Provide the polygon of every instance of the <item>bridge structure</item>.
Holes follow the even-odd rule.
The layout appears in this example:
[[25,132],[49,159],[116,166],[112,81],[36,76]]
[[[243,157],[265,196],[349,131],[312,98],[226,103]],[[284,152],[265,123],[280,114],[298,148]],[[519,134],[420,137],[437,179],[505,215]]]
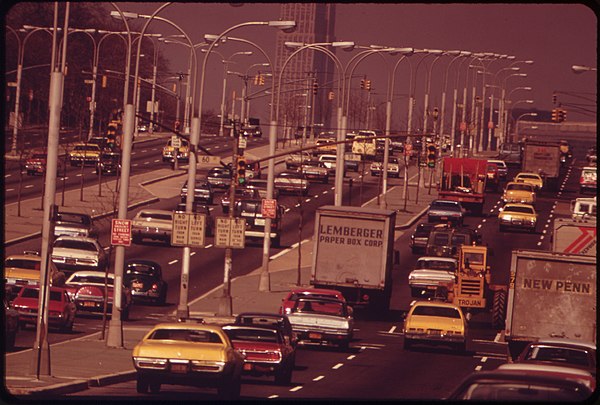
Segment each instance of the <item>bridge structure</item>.
[[597,138],[597,127],[596,122],[564,122],[560,123],[532,121],[519,121],[517,126],[512,134],[510,138],[513,143],[526,139],[543,140],[558,141],[563,139],[575,143],[595,143]]

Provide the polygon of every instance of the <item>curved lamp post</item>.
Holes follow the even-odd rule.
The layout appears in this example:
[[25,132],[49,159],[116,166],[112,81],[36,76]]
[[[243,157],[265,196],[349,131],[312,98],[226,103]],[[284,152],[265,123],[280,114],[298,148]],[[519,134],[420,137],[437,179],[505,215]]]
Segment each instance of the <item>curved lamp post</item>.
[[[502,135],[503,139],[508,139],[509,129],[508,131],[510,112],[511,109],[510,104],[510,98],[513,92],[520,90],[531,91],[533,87],[525,86],[521,87],[517,87],[511,90],[506,97],[502,99],[502,104],[504,113],[503,116],[503,121],[504,125],[503,129],[504,131]],[[508,109],[506,106],[507,102],[509,105]]]
[[[511,105],[507,112],[508,112],[507,119],[507,128],[508,126],[509,120],[511,117],[514,106],[520,103],[533,104],[534,102],[534,100],[519,100],[517,101]],[[509,132],[507,130],[507,137]],[[518,140],[519,139],[515,137],[515,139],[517,139]],[[507,139],[508,138],[503,138],[503,139]],[[516,124],[515,127],[516,129]]]
[[526,113],[522,114],[516,119],[515,124],[515,137],[518,141],[518,134],[519,126],[518,128],[519,120],[522,118],[526,116],[530,116],[535,117],[539,115],[535,112],[529,112],[531,113]]

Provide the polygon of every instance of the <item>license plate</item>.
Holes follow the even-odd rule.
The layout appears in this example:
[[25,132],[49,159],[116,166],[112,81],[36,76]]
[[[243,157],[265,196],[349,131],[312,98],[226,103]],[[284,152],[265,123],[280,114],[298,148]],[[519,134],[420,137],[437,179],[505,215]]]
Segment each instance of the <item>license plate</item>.
[[259,225],[264,226],[265,224],[265,219],[259,218],[261,219],[257,218],[255,220],[255,225]]
[[65,261],[66,264],[74,264],[72,265],[76,264],[76,260],[71,258],[67,258]]
[[439,218],[443,221],[446,220],[448,220],[448,217],[447,216],[443,216]]
[[86,307],[95,307],[96,305],[96,303],[95,302],[85,301],[84,303],[83,301],[83,306]]
[[186,373],[187,371],[187,365],[185,364],[171,364],[171,371],[175,373]]
[[141,288],[143,287],[143,283],[139,282],[133,282],[132,285],[133,288]]
[[309,338],[312,339],[321,339],[322,335],[319,333],[309,333]]

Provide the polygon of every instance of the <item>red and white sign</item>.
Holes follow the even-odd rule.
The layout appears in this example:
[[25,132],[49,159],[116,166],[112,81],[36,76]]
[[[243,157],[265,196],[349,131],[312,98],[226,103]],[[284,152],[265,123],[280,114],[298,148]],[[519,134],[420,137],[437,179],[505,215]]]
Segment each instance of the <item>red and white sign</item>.
[[595,242],[597,237],[596,232],[597,227],[586,227],[582,226],[578,228],[581,233],[570,245],[565,248],[564,253],[579,254],[587,254],[590,247],[595,248]]
[[262,199],[261,209],[261,213],[264,218],[267,218],[276,219],[277,201],[276,199]]
[[493,121],[488,121],[488,129],[493,129],[494,127],[494,125]]
[[112,219],[111,224],[111,245],[131,246],[131,220],[127,219]]
[[467,123],[465,122],[460,122],[460,128],[459,126],[460,131],[465,131],[467,128]]

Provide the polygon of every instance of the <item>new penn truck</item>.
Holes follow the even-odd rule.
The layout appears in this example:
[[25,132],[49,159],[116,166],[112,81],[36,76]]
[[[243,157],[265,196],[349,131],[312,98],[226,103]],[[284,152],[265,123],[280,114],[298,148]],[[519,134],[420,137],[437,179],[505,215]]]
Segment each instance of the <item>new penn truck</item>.
[[561,164],[560,160],[561,156],[560,142],[549,142],[534,140],[526,140],[523,147],[522,164],[522,172],[528,172],[540,174],[544,180],[544,188],[551,190],[557,190]]
[[444,157],[442,163],[442,170],[438,195],[440,199],[459,201],[463,207],[478,215],[482,214],[485,197],[485,193],[487,172],[487,160],[468,158],[460,158]]
[[596,257],[597,241],[597,232],[596,221],[584,219],[576,220],[564,218],[556,218],[554,224],[552,238],[552,251],[559,253],[588,255]]
[[565,254],[535,250],[512,250],[507,307],[507,314],[504,335],[511,356],[514,360],[528,343],[541,339],[552,338],[562,338],[578,340],[595,344],[597,323],[596,308],[596,257],[583,255]]
[[330,288],[340,291],[350,305],[371,307],[384,310],[388,310],[391,297],[394,235],[396,211],[356,207],[321,206],[316,213],[313,259],[310,283],[317,288]]

